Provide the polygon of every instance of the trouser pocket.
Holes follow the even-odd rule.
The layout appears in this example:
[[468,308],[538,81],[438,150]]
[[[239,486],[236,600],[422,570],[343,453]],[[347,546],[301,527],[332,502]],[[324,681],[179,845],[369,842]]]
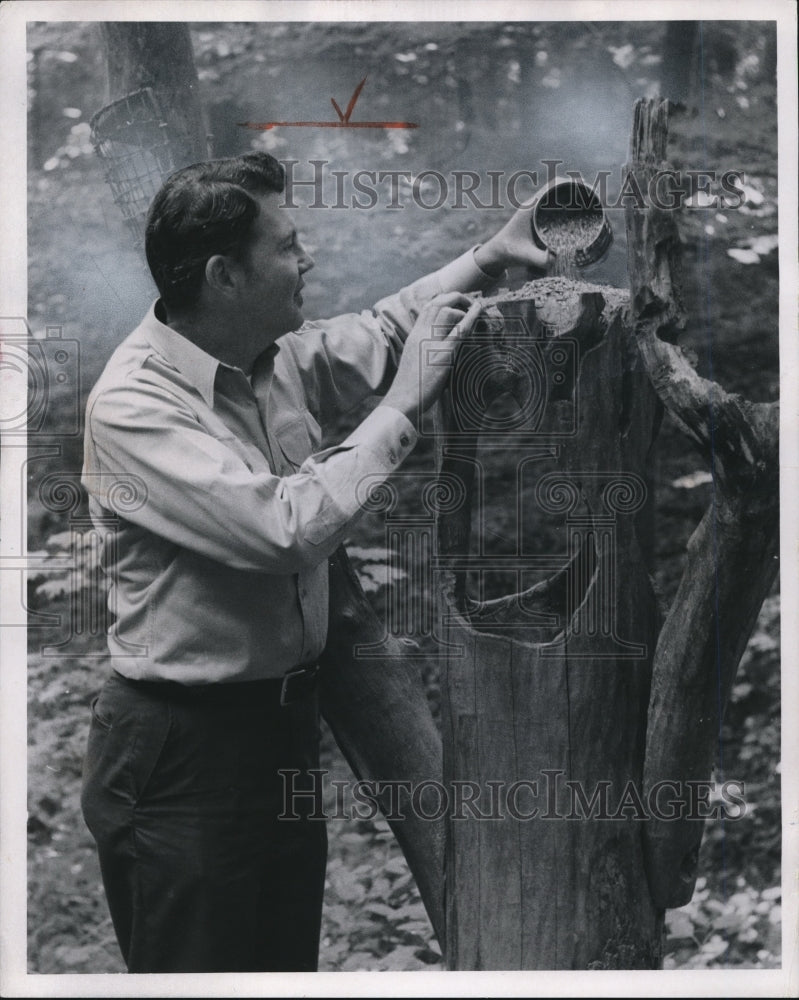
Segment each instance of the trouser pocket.
[[127,685],[114,675],[107,681],[99,695],[92,701],[90,727],[83,770],[82,807],[87,824],[98,841],[108,827],[116,825],[120,816],[136,806],[144,796],[163,751],[171,725],[170,705],[165,701],[142,693]]

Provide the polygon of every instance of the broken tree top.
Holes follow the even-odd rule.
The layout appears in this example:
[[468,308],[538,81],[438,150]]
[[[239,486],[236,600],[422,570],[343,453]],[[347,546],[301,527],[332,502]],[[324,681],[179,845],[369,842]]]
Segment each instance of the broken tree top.
[[547,314],[551,317],[558,309],[561,303],[565,313],[573,310],[576,302],[584,295],[600,295],[604,303],[605,319],[612,312],[626,308],[629,304],[629,290],[607,285],[599,285],[580,280],[556,276],[552,276],[530,281],[518,289],[512,290],[504,288],[491,296],[484,296],[480,293],[472,293],[472,297],[482,302],[485,310],[512,302],[532,302],[538,308],[546,307]]
[[554,276],[533,280],[514,290],[503,288],[491,296],[483,296],[479,293],[472,293],[475,298],[482,299],[486,307],[509,301],[540,301],[553,298],[571,299],[575,294],[590,293],[601,293],[609,304],[627,305],[629,298],[629,290],[606,285],[599,285],[583,281]]

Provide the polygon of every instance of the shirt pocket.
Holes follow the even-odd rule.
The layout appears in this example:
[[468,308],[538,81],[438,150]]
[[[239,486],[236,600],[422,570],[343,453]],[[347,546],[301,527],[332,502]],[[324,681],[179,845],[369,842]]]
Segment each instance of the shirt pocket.
[[300,416],[281,427],[277,433],[278,445],[284,457],[293,469],[298,469],[309,456],[320,449],[321,443],[321,430],[318,423],[308,411],[304,411]]

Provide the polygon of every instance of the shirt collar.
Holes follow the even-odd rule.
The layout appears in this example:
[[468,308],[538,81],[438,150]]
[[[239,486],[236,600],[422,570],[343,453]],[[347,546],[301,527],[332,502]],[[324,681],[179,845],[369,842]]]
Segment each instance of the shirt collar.
[[[173,367],[179,371],[198,391],[209,407],[213,408],[216,376],[220,367],[231,371],[236,370],[221,362],[162,321],[158,316],[163,316],[163,306],[160,299],[154,302],[141,324],[145,334],[152,347]],[[262,353],[256,361],[254,371],[273,359],[279,348],[274,343]]]

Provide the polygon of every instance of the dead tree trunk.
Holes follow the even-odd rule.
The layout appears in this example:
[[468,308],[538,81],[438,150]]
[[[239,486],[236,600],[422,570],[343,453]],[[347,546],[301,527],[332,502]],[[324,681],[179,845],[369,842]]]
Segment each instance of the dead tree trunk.
[[[639,539],[639,517],[647,497],[646,464],[658,417],[658,402],[637,362],[633,332],[623,318],[624,300],[619,293],[552,278],[525,286],[524,296],[495,301],[490,321],[499,332],[457,365],[453,380],[453,413],[475,409],[473,371],[483,372],[483,387],[512,390],[523,400],[525,378],[542,388],[545,405],[528,405],[525,420],[491,440],[492,451],[502,447],[517,471],[517,496],[507,500],[522,516],[561,522],[567,543],[551,556],[493,556],[480,547],[472,558],[464,552],[467,538],[461,511],[443,516],[441,533],[447,638],[454,648],[446,660],[442,679],[445,786],[467,790],[476,805],[455,810],[447,829],[446,864],[447,962],[451,969],[653,968],[659,964],[661,916],[649,897],[641,843],[639,804],[651,662],[657,631],[656,609]],[[528,575],[538,571],[545,579],[510,597],[477,603],[464,598],[464,574],[494,569],[504,561],[509,568]],[[454,442],[465,418],[450,419],[441,469],[453,475],[467,461],[476,462],[474,481],[486,474],[485,462]]]
[[[751,404],[698,377],[671,342],[683,319],[677,291],[678,241],[674,215],[651,204],[628,206],[627,223],[631,302],[627,311],[612,289],[593,289],[560,279],[537,282],[492,303],[496,330],[455,365],[443,444],[442,473],[462,479],[464,502],[441,517],[442,609],[451,649],[442,670],[444,773],[457,807],[448,819],[446,847],[446,957],[452,969],[562,969],[655,968],[660,964],[663,909],[687,903],[693,891],[703,819],[690,814],[689,782],[709,780],[723,708],[751,628],[777,569],[777,406]],[[478,529],[477,552],[469,556],[470,524],[480,517],[481,477],[487,472],[475,438],[491,429],[491,400],[500,391],[511,392],[523,413],[525,379],[535,384],[546,405],[529,407],[519,425],[490,441],[518,467],[516,509],[525,517],[533,494],[539,511],[565,516],[567,549],[553,562],[518,551],[506,566],[554,573],[518,593],[490,601],[469,600],[466,574],[495,568]],[[647,457],[658,423],[658,398],[712,462],[715,500],[690,542],[686,572],[665,624],[659,629],[636,521],[647,494]],[[667,104],[637,103],[629,169],[624,188],[648,192],[654,172],[666,166]],[[574,356],[574,380],[564,367],[570,349]]]
[[[753,404],[698,376],[670,340],[682,323],[682,312],[674,283],[678,239],[674,214],[652,205],[645,211],[627,207],[627,223],[632,305],[640,351],[656,392],[676,421],[710,463],[714,482],[713,501],[689,543],[688,560],[674,603],[658,638],[648,725],[644,783],[647,794],[676,782],[668,792],[678,819],[651,817],[646,827],[645,846],[652,896],[661,907],[678,907],[690,901],[697,876],[697,861],[704,820],[692,809],[689,782],[710,779],[723,713],[741,656],[760,608],[776,576],[779,538],[779,503],[778,404]],[[667,104],[636,104],[629,173],[639,190],[646,191],[654,172],[665,167],[668,127]]]

